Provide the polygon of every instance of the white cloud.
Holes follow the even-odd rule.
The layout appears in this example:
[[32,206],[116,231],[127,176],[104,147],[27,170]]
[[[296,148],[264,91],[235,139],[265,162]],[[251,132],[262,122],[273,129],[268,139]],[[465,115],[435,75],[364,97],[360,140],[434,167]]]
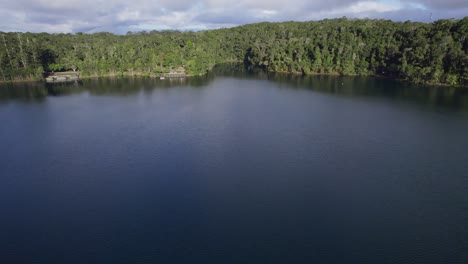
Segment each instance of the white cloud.
[[265,15],[269,15],[267,16],[274,15],[275,15],[279,12],[275,10],[261,10],[260,12]]
[[127,8],[117,13],[116,17],[118,21],[123,21],[134,20],[138,19],[140,15],[139,11],[134,10],[130,10]]
[[366,2],[360,2],[356,3],[349,7],[349,12],[352,13],[373,12],[381,13],[384,12],[395,11],[400,9],[400,6],[395,4],[395,5],[386,4],[382,3],[369,1],[364,1]]
[[328,12],[322,13],[325,15],[335,15],[352,16],[350,17],[357,16],[364,14],[380,13],[396,11],[401,9],[401,6],[399,4],[395,4],[391,5],[389,4],[372,1],[364,1],[360,2],[354,3],[349,6],[342,8],[338,8]]

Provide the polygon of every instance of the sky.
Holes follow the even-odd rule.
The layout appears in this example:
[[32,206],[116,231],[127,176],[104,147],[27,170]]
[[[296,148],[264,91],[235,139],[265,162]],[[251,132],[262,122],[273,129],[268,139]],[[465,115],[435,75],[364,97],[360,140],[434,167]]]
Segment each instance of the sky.
[[354,18],[389,19],[396,21],[417,21],[428,22],[448,18],[461,18],[468,15],[468,0],[328,0],[216,0],[0,0],[0,31],[7,32],[37,32],[60,33],[76,33],[111,32],[117,34],[124,34],[128,32],[174,29],[181,30],[201,30],[231,27],[246,24],[267,21],[271,22],[292,21],[304,21],[343,17]]

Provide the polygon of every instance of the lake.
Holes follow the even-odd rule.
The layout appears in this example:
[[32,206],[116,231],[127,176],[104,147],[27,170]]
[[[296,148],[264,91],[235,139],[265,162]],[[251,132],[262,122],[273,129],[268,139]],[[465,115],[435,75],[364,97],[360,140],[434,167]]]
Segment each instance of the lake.
[[4,84],[0,86],[0,263],[468,263],[468,93],[466,89],[415,86],[385,79],[324,76],[298,76],[247,71],[234,66],[227,66],[202,77],[160,80],[140,78],[108,79],[89,79],[75,84],[47,85],[39,83]]

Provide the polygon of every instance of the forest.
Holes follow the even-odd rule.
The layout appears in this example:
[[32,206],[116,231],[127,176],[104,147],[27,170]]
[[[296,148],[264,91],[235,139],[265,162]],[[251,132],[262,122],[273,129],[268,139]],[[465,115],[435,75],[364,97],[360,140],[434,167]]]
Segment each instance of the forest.
[[155,31],[129,32],[125,35],[116,35],[105,32],[89,34],[85,33],[64,34],[0,32],[0,81],[33,80],[41,80],[46,72],[69,71],[80,71],[81,77],[136,75],[154,77],[173,71],[181,71],[189,75],[201,75],[206,73],[219,63],[233,61],[242,62],[249,67],[258,67],[268,71],[304,74],[330,74],[367,76],[374,75],[399,79],[414,83],[437,84],[456,86],[468,86],[468,18],[439,20],[431,23],[409,22],[394,22],[389,20],[349,19],[344,17],[339,19],[327,19],[319,21],[270,23],[266,22],[230,28],[192,32],[168,31]]

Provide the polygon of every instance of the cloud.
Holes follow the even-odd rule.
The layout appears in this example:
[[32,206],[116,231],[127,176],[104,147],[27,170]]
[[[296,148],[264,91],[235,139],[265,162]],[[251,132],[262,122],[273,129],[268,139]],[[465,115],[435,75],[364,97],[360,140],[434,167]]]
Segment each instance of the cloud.
[[358,2],[344,8],[334,10],[329,13],[348,14],[352,14],[350,15],[365,13],[380,13],[400,10],[402,8],[398,5],[393,5],[382,3],[371,1],[365,1],[361,2]]
[[3,2],[0,11],[0,31],[61,32],[65,33],[109,31],[115,33],[125,33],[129,31],[135,31],[159,29],[170,29],[193,30],[227,27],[263,21],[302,21],[341,17],[361,18],[365,17],[398,20],[431,21],[431,12],[433,19],[448,18],[461,18],[468,13],[468,0],[413,0],[407,1],[387,0],[291,0],[286,2],[282,0],[239,0],[235,1],[225,0],[117,0],[110,1],[98,0],[16,0]]
[[382,14],[384,14],[401,10],[403,8],[397,4],[389,4],[372,1],[364,1],[360,2],[356,2],[344,7],[338,7],[328,10],[317,13],[316,18],[335,17],[343,17],[343,16],[355,18],[383,18],[386,16]]
[[453,10],[454,9],[462,8],[466,9],[468,5],[467,1],[465,0],[447,0],[443,1],[437,0],[414,0],[409,2],[412,2],[419,3],[428,8],[435,9]]

